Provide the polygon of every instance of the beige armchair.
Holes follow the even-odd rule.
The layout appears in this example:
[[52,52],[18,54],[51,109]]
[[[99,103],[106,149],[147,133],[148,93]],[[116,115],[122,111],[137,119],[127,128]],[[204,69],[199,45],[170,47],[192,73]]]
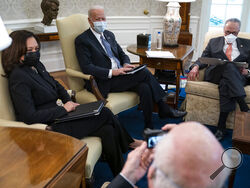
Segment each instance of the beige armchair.
[[[203,124],[212,125],[217,126],[219,115],[219,96],[218,85],[204,81],[204,75],[205,69],[199,71],[199,80],[195,81],[188,81],[185,89],[186,93],[186,111],[188,112],[185,118],[185,121],[197,121]],[[210,39],[219,36],[223,36],[223,31],[211,31],[206,34],[204,44],[204,48],[206,47]],[[234,123],[235,111],[230,113],[226,123],[228,128],[233,129]],[[247,96],[245,99],[249,107],[250,105],[250,86],[246,86],[245,89]],[[240,32],[238,37],[250,39],[250,34],[246,33]],[[236,110],[240,110],[238,104]]]
[[[76,101],[81,104],[91,102],[98,100],[105,100],[99,91],[93,76],[89,75],[83,74],[80,68],[75,52],[75,46],[74,42],[76,37],[83,32],[89,28],[89,25],[87,15],[79,14],[75,14],[63,19],[60,19],[56,21],[58,31],[62,49],[65,64],[66,68],[66,72],[68,76],[69,85],[71,89],[76,91]],[[137,105],[139,101],[138,96],[135,92],[120,92],[118,93],[109,93],[108,97],[106,100],[106,105],[114,114],[118,114],[120,112],[128,109]],[[85,80],[90,80],[94,94],[86,90],[84,87]]]
[[[2,66],[1,59],[1,51],[0,53],[0,105],[0,126],[15,127],[22,127],[40,129],[45,130],[48,126],[45,124],[36,124],[28,125],[24,123],[15,121],[15,115],[12,103],[9,92],[8,86],[8,82],[7,78],[2,76],[4,73]],[[85,177],[83,181],[87,180],[86,181],[87,186],[91,185],[92,181],[92,174],[94,167],[102,152],[102,147],[100,138],[96,137],[87,137],[81,140],[87,144],[87,145],[89,149],[88,152],[86,164],[85,169]]]

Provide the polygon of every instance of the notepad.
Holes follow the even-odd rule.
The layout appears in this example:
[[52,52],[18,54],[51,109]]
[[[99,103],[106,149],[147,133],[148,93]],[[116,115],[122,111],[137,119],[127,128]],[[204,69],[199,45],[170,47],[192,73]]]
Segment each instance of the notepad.
[[138,66],[131,70],[126,72],[126,74],[133,74],[147,67],[145,66],[147,65],[141,65],[139,66]]
[[174,54],[168,51],[146,51],[146,54],[148,58],[175,58],[175,56],[173,55]]
[[60,118],[57,118],[54,123],[56,124],[59,123],[74,120],[83,118],[92,116],[99,115],[104,105],[104,101],[100,101],[102,100],[94,102],[83,104],[79,104],[81,105],[77,106],[75,110]]
[[201,57],[197,59],[199,60],[198,61],[202,63],[203,64],[216,65],[228,63],[232,63],[236,65],[237,67],[248,68],[248,63],[244,62],[237,62],[225,60],[222,60],[217,58]]

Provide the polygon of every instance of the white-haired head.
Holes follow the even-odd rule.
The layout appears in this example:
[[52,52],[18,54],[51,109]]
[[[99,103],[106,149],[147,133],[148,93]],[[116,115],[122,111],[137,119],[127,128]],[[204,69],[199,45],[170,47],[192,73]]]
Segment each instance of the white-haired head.
[[229,170],[225,169],[213,180],[210,179],[210,175],[222,165],[221,158],[224,149],[211,132],[204,126],[196,122],[185,122],[178,125],[165,135],[163,139],[157,144],[155,152],[155,158],[152,167],[154,170],[153,183],[149,183],[155,188],[161,187],[162,188],[220,188],[229,174]]
[[88,11],[88,17],[91,18],[92,16],[92,12],[95,10],[104,10],[104,7],[100,5],[93,5],[95,6],[91,6]]

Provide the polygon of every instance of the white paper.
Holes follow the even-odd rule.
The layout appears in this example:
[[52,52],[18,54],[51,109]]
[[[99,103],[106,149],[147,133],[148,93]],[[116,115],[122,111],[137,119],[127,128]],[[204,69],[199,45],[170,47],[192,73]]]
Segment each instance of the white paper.
[[146,51],[146,53],[147,57],[154,58],[175,58],[175,56],[173,55],[174,54],[168,51]]

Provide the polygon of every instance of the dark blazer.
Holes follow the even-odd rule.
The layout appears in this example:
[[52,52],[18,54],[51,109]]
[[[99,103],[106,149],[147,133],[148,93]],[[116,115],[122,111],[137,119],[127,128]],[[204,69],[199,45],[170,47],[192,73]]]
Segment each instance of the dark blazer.
[[9,88],[15,111],[17,120],[24,122],[28,124],[37,123],[43,123],[47,124],[51,122],[56,118],[60,117],[68,113],[62,106],[57,106],[56,102],[59,97],[64,103],[71,100],[65,89],[55,80],[49,74],[46,70],[42,63],[38,63],[37,68],[38,74],[32,69],[28,66],[20,66],[15,68],[11,73],[9,79]]
[[31,67],[27,66],[20,66],[15,68],[11,73],[9,79],[9,88],[10,92],[16,115],[17,120],[24,122],[28,124],[37,123],[42,123],[46,124],[51,125],[54,131],[66,134],[80,139],[91,134],[94,134],[103,124],[111,113],[109,110],[104,107],[100,115],[61,123],[57,124],[53,123],[55,119],[67,114],[65,108],[56,104],[57,99],[61,99],[63,103],[65,103],[71,100],[67,92],[60,83],[59,83],[51,77],[41,62],[36,65],[37,71],[36,73]]
[[[201,57],[206,57],[219,58],[224,60],[228,60],[227,56],[226,55],[223,51],[223,48],[225,43],[225,39],[223,36],[221,37],[214,38],[210,40],[207,46],[203,52]],[[247,62],[250,66],[250,41],[249,39],[237,38],[236,41],[238,49],[240,53],[241,54],[232,61],[239,62]],[[211,65],[206,69],[205,78],[209,78],[209,72],[217,65]],[[198,61],[196,61],[195,64],[199,65],[200,69],[207,67],[209,65],[203,64],[202,64]]]
[[[90,29],[88,29],[83,33],[78,36],[75,40],[76,55],[78,59],[79,64],[83,73],[90,74],[94,76],[96,80],[101,93],[108,93],[110,89],[110,82],[108,82],[108,74],[112,64],[110,59],[100,43]],[[129,57],[125,54],[120,46],[117,42],[113,33],[107,30],[105,30],[103,34],[110,45],[114,55],[120,62],[122,66],[126,63],[126,65],[130,63]],[[87,89],[91,90],[90,84],[88,82],[86,85]]]

